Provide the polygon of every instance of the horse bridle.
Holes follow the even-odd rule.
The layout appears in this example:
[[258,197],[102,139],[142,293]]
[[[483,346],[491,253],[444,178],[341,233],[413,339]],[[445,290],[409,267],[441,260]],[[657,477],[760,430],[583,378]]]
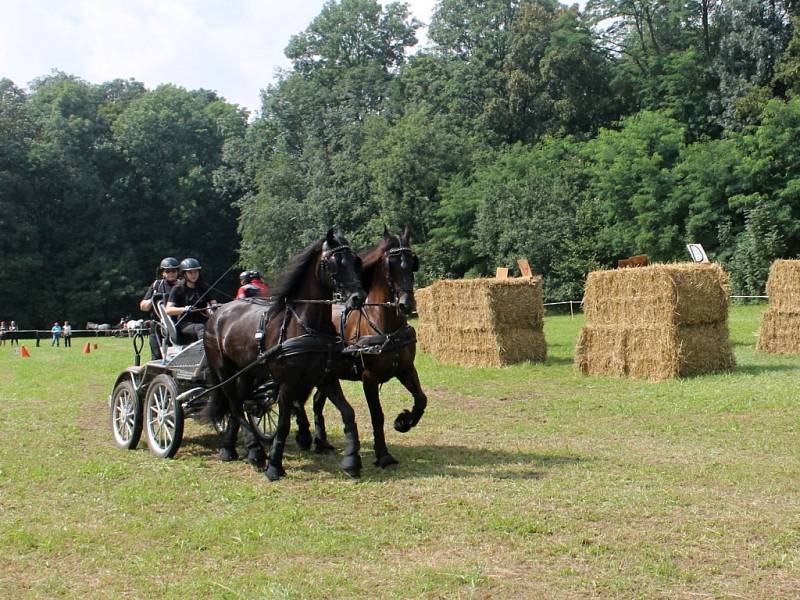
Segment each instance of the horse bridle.
[[413,294],[413,282],[410,289],[398,288],[395,284],[391,269],[390,262],[391,258],[399,256],[402,259],[405,254],[411,263],[412,267],[412,272],[418,270],[419,261],[417,256],[410,247],[403,245],[403,241],[399,236],[395,236],[398,242],[399,246],[385,251],[384,265],[387,276],[387,282],[393,301],[391,305],[398,307],[399,303],[399,293]]
[[338,268],[331,268],[330,261],[338,255],[348,250],[356,259],[360,260],[353,252],[349,245],[341,245],[329,250],[326,241],[323,246],[323,250],[320,262],[320,266],[321,280],[324,276],[335,295],[340,294],[342,290],[347,286],[356,287],[360,286],[360,282],[354,281],[345,282],[338,279]]

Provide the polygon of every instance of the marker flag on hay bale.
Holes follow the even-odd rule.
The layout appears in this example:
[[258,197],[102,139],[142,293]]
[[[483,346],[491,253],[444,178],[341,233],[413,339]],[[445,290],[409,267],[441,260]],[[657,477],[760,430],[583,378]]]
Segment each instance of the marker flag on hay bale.
[[757,350],[768,353],[781,354],[800,354],[800,260],[775,260],[771,266],[767,284],[767,293],[769,297],[769,308],[763,314],[758,336]]
[[730,369],[736,365],[728,337],[727,317],[729,301],[729,277],[717,264],[680,263],[656,265],[631,269],[619,269],[591,272],[587,279],[584,303],[586,321],[576,346],[575,365],[583,375],[604,375],[658,380]]
[[422,350],[432,355],[441,362],[471,367],[496,367],[526,361],[544,361],[546,357],[546,343],[543,331],[542,277],[510,279],[485,279],[439,280],[415,293],[419,318],[418,341]]

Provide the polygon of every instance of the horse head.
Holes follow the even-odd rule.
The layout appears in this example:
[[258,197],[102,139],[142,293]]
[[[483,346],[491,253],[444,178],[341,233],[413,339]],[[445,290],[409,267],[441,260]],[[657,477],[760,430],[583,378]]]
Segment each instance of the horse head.
[[391,295],[398,306],[407,316],[415,310],[414,283],[414,273],[419,270],[419,258],[410,246],[411,231],[407,226],[401,235],[392,235],[385,226],[383,235],[384,241],[384,266]]
[[362,261],[352,250],[347,241],[340,232],[335,233],[330,229],[323,243],[319,266],[319,280],[327,287],[343,298],[347,309],[361,308],[366,298],[366,294],[361,283],[360,275],[362,268]]

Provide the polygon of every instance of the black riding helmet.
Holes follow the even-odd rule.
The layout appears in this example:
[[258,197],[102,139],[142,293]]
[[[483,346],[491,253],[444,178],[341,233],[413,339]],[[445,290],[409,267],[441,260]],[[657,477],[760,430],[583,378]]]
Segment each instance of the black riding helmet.
[[240,273],[239,278],[241,282],[242,280],[245,284],[249,284],[252,280],[253,276],[251,271],[244,271]]
[[181,273],[182,272],[193,270],[201,270],[202,268],[198,260],[194,258],[185,258],[180,264],[179,268]]
[[249,271],[251,280],[259,280],[261,279],[261,275],[259,271],[255,270],[251,270],[250,273]]
[[161,277],[164,270],[169,269],[178,269],[179,263],[177,259],[173,257],[167,257],[161,260],[157,273],[157,277]]

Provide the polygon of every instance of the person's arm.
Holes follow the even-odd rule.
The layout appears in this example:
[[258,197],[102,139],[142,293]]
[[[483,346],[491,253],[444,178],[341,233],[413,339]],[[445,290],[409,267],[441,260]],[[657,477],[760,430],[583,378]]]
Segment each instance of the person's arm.
[[191,310],[191,306],[176,306],[174,302],[170,301],[165,306],[166,311],[169,316],[178,317]]
[[150,312],[153,308],[153,299],[157,285],[157,282],[154,282],[148,289],[143,299],[140,301],[139,306],[140,310],[144,312]]

